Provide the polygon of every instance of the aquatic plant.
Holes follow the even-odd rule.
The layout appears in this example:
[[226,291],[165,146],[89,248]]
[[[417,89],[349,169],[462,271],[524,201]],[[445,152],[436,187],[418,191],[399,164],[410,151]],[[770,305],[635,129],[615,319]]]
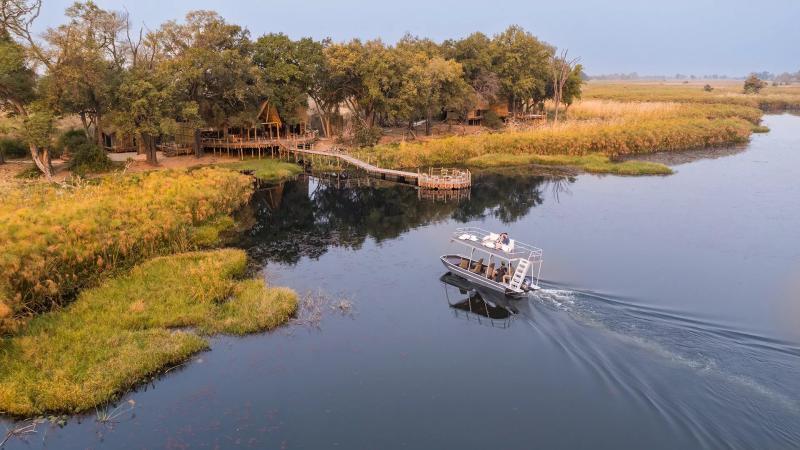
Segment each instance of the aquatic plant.
[[[130,273],[108,279],[99,286],[82,291],[74,302],[64,308],[36,316],[21,328],[16,335],[0,340],[0,412],[18,415],[32,415],[52,411],[73,413],[90,409],[114,399],[122,392],[163,369],[183,362],[191,355],[209,347],[202,335],[222,333],[238,335],[271,329],[287,321],[297,308],[297,295],[290,289],[266,286],[263,280],[239,279],[246,273],[247,257],[242,250],[224,249],[215,251],[194,252],[155,258],[133,268]],[[114,420],[119,410],[104,414],[99,410],[98,419]]]
[[[62,304],[83,287],[94,285],[107,272],[130,266],[149,257],[194,249],[210,243],[219,231],[220,218],[230,214],[248,201],[252,192],[252,182],[249,177],[222,168],[202,168],[194,171],[164,171],[133,175],[115,175],[103,178],[95,183],[70,186],[31,184],[7,190],[0,208],[0,332],[11,332],[26,317]],[[209,224],[218,228],[209,230]]]

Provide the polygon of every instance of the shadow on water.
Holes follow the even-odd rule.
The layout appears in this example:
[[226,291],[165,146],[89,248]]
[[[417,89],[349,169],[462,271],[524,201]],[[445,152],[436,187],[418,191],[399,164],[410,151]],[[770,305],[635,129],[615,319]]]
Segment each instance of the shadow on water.
[[249,229],[241,236],[237,245],[248,250],[255,263],[261,265],[267,261],[295,264],[303,257],[319,258],[332,246],[359,249],[368,237],[378,242],[396,238],[411,229],[451,219],[462,222],[494,217],[505,223],[511,223],[526,215],[531,209],[542,203],[544,190],[563,191],[574,179],[566,177],[536,177],[526,173],[514,176],[496,173],[487,173],[475,177],[469,201],[441,201],[420,199],[417,190],[411,187],[364,178],[348,178],[347,183],[337,183],[332,180],[305,175],[297,180],[258,190],[248,208],[241,212],[239,219]]
[[[456,318],[495,328],[507,329],[514,323],[525,324],[535,331],[537,337],[548,341],[563,352],[577,365],[603,381],[609,390],[622,393],[647,408],[656,411],[675,432],[688,436],[703,448],[794,448],[800,441],[796,420],[800,414],[800,392],[797,388],[795,368],[800,360],[800,347],[795,343],[738,331],[673,310],[643,305],[637,301],[543,283],[544,289],[519,300],[506,299],[503,295],[478,287],[455,275],[447,273],[440,278],[445,288],[445,297]],[[632,352],[643,358],[639,361]],[[613,340],[618,346],[608,345]]]

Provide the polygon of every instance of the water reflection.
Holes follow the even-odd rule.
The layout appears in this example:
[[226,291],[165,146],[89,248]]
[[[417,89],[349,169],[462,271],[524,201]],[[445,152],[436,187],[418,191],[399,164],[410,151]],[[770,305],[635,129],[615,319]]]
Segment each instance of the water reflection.
[[496,328],[507,328],[511,326],[513,317],[515,313],[507,299],[493,299],[485,293],[479,292],[474,285],[463,279],[448,272],[441,277],[448,304],[453,311],[454,317],[461,319]]
[[549,176],[532,177],[528,174],[486,173],[476,175],[470,195],[442,198],[423,196],[414,188],[361,177],[325,177],[303,176],[297,180],[258,190],[248,208],[241,212],[239,219],[249,229],[241,238],[239,245],[248,250],[256,263],[271,261],[295,264],[303,257],[318,258],[331,246],[359,249],[368,236],[379,242],[397,237],[413,228],[450,219],[462,222],[494,217],[506,224],[518,220],[543,201],[545,188],[563,192],[574,179],[565,177]]

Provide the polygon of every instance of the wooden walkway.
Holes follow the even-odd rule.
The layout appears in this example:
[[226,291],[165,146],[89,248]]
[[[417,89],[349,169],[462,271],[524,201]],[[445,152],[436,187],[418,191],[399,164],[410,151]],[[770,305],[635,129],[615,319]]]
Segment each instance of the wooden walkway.
[[369,175],[381,179],[416,185],[423,188],[441,190],[465,189],[471,187],[471,173],[467,170],[439,168],[435,169],[429,169],[428,173],[420,172],[411,172],[379,167],[347,154],[340,152],[306,149],[293,149],[292,151],[297,153],[338,159],[364,171]]
[[225,141],[217,139],[203,141],[203,147],[215,151],[227,151],[230,156],[231,150],[238,152],[243,159],[245,150],[249,150],[252,156],[269,156],[281,158],[285,156],[289,160],[293,155],[295,162],[308,161],[304,156],[327,158],[335,159],[363,170],[370,176],[381,179],[415,185],[423,188],[441,190],[466,189],[471,186],[471,174],[469,170],[440,168],[434,169],[429,169],[428,173],[420,172],[412,172],[383,168],[374,165],[340,151],[315,150],[311,148],[312,138],[297,138],[295,139],[266,139],[235,141]]

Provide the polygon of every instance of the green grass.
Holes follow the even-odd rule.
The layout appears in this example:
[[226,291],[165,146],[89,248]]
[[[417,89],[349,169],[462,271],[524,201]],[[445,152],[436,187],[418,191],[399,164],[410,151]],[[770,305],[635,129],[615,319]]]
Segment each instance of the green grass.
[[292,178],[303,172],[303,168],[296,164],[273,160],[268,158],[262,159],[249,159],[237,162],[222,164],[219,166],[241,171],[242,170],[253,171],[255,177],[264,182],[277,182]]
[[623,175],[668,175],[674,173],[668,166],[658,163],[631,160],[622,162],[613,162],[606,155],[596,154],[578,156],[560,155],[546,155],[524,154],[518,155],[496,154],[477,156],[467,161],[468,165],[480,168],[489,168],[530,165],[565,166],[577,167],[591,173]]
[[204,335],[222,333],[238,335],[271,329],[287,321],[296,309],[297,295],[289,289],[264,286],[263,280],[241,279],[246,270],[246,255],[242,250],[225,249],[213,251],[188,253],[153,259],[134,268],[129,274],[109,279],[98,287],[85,290],[66,308],[37,316],[15,335],[0,340],[0,412],[25,416],[54,412],[78,412],[87,410],[113,399],[126,390],[163,369],[183,362],[191,355],[209,347]]

